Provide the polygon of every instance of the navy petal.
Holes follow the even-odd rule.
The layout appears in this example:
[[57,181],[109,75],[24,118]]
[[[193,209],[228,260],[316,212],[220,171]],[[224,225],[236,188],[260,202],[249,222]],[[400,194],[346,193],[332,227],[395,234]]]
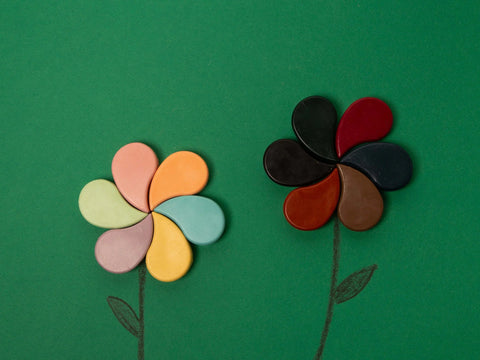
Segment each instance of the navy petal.
[[274,141],[266,150],[264,156],[264,167],[267,174],[272,180],[279,184],[289,186],[301,186],[311,184],[319,181],[332,172],[335,166],[331,164],[324,163],[315,159],[307,153],[299,143],[293,140],[285,139]]
[[317,157],[328,162],[336,162],[338,159],[335,149],[335,138],[337,122],[337,114],[333,105],[328,99],[318,96],[311,96],[299,102],[295,108],[292,115],[292,127],[297,137],[302,144]]
[[401,146],[391,143],[375,142],[362,145],[352,150],[343,157],[340,162],[350,166],[362,172],[369,177],[372,182],[381,190],[397,190],[407,185],[411,178],[413,169],[412,160],[406,151]]

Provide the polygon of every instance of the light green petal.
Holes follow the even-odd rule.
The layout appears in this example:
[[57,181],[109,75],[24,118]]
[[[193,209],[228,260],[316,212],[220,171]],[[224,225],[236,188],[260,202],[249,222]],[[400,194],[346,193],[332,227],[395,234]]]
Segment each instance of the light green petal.
[[132,207],[121,195],[114,184],[108,180],[98,179],[90,182],[83,188],[79,196],[79,205],[80,211],[85,219],[92,224],[96,226],[110,229],[127,227],[137,223],[147,216],[147,214]]

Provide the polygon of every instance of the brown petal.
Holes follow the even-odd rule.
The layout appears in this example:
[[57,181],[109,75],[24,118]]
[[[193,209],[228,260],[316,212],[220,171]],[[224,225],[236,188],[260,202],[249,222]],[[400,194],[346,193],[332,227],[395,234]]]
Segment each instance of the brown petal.
[[377,224],[381,217],[383,212],[383,200],[381,194],[375,186],[367,177],[357,170],[345,165],[338,164],[339,173],[341,178],[341,195],[337,211],[338,216],[342,223],[348,228],[355,231],[362,231],[367,230]]

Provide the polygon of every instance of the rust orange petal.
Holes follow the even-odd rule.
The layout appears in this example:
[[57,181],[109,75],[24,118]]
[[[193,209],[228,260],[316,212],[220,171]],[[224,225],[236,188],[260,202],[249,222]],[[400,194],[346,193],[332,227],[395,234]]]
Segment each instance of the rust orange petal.
[[289,193],[284,202],[284,214],[288,222],[297,229],[304,230],[314,230],[324,225],[329,219],[335,210],[338,202],[340,191],[340,186],[338,170],[334,169],[330,175],[322,181],[310,186],[302,187],[296,189]]

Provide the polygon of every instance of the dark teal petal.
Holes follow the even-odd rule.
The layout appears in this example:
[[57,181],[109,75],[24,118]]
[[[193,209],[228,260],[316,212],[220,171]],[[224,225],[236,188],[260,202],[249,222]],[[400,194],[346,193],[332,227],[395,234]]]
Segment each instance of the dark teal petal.
[[392,143],[377,142],[361,145],[345,155],[340,162],[350,166],[362,172],[369,177],[372,182],[381,190],[397,190],[407,185],[411,178],[413,169],[412,161],[408,153],[400,146]]

